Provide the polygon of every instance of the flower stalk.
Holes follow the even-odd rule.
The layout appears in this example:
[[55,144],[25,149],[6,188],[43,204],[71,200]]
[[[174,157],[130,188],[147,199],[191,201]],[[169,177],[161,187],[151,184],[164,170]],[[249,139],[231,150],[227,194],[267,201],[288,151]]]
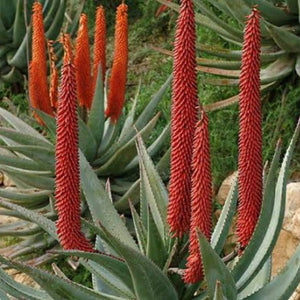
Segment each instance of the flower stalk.
[[117,11],[116,17],[115,36],[115,47],[113,63],[109,85],[108,105],[106,111],[106,116],[111,118],[112,123],[116,123],[119,118],[121,114],[125,99],[126,81],[127,76],[128,60],[128,27],[127,12],[128,8],[126,4],[123,3],[118,6]]
[[57,131],[56,154],[56,188],[55,192],[56,202],[56,206],[58,214],[57,229],[61,244],[64,249],[74,249],[92,252],[93,248],[81,231],[80,200],[80,177],[79,164],[78,141],[78,123],[77,108],[76,85],[75,71],[69,35],[64,35],[62,39],[65,52],[59,94],[59,100],[57,116]]
[[192,174],[191,210],[189,255],[187,261],[187,270],[185,271],[184,280],[187,283],[194,283],[199,282],[203,275],[202,270],[202,265],[197,234],[197,229],[204,233],[207,239],[210,240],[212,227],[212,182],[210,162],[210,155],[208,122],[208,118],[205,112],[201,111],[201,118],[197,124],[195,134],[193,145]]
[[95,26],[94,41],[94,53],[93,74],[93,87],[95,91],[99,64],[101,64],[102,76],[103,82],[105,81],[106,65],[106,27],[105,12],[104,8],[101,5],[97,7],[96,16]]
[[[50,115],[53,115],[53,112],[50,103],[48,87],[47,78],[47,73],[46,48],[44,27],[43,20],[42,4],[37,1],[35,1],[33,5],[32,22],[32,59],[29,66],[29,93],[30,103],[32,108],[40,110]],[[40,118],[37,113],[33,112],[34,115],[38,122],[42,125],[44,124]]]
[[260,52],[261,40],[259,20],[260,20],[260,11],[254,6],[252,12],[247,18],[247,23],[244,36],[244,40],[242,56],[242,63],[240,79],[240,90],[239,99],[240,110],[239,117],[240,121],[238,170],[239,174],[238,178],[239,188],[239,199],[237,229],[239,242],[242,249],[246,247],[254,231],[260,212],[262,200],[263,178],[262,146],[261,111],[260,88]]
[[81,14],[78,33],[76,41],[75,57],[74,62],[75,67],[76,71],[76,77],[77,89],[79,105],[86,108],[90,109],[92,103],[93,95],[92,83],[91,70],[91,63],[89,47],[88,26],[88,20],[86,14]]
[[196,39],[194,13],[193,4],[192,0],[182,0],[180,6],[180,11],[176,30],[174,56],[172,95],[171,128],[171,169],[169,199],[168,212],[168,222],[170,226],[170,230],[177,236],[181,237],[184,233],[188,232],[190,227],[190,211],[191,181],[192,169],[191,165],[192,159],[192,150],[193,138],[198,118],[198,108],[196,62],[196,49],[195,45]]

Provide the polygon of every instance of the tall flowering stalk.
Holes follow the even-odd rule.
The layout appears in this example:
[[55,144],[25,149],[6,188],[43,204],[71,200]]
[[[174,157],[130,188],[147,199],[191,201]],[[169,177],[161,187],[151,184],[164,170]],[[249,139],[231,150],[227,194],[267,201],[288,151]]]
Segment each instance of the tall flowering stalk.
[[78,124],[77,107],[76,86],[75,69],[73,63],[73,59],[70,41],[70,37],[64,34],[63,38],[64,52],[65,50],[59,94],[59,100],[57,116],[57,131],[56,154],[56,188],[55,192],[56,202],[56,206],[58,213],[57,229],[61,244],[64,249],[75,249],[85,251],[93,251],[92,247],[89,242],[84,236],[81,231],[80,208],[80,181],[78,143]]
[[192,167],[193,171],[192,178],[191,205],[190,239],[189,250],[189,256],[187,260],[187,270],[185,271],[184,280],[187,283],[197,283],[202,277],[202,265],[197,234],[197,228],[202,232],[203,232],[207,239],[210,240],[212,227],[212,183],[210,163],[209,135],[208,124],[208,118],[204,111],[202,111],[202,115],[200,120],[197,124],[193,144],[193,152]]
[[[47,78],[46,46],[43,19],[42,4],[37,1],[33,3],[32,24],[32,59],[29,66],[29,96],[31,105],[34,109],[38,109],[50,115],[54,115],[50,103]],[[35,117],[41,125],[43,122],[35,112],[34,115]]]
[[78,33],[77,37],[76,42],[75,56],[74,63],[76,70],[76,77],[77,89],[79,105],[90,109],[92,103],[93,95],[91,71],[91,63],[89,47],[88,26],[88,20],[86,14],[81,14]]
[[106,65],[106,27],[105,12],[104,7],[100,5],[97,9],[96,14],[95,30],[94,39],[94,53],[93,74],[93,87],[94,91],[95,89],[97,78],[99,64],[101,64],[103,83],[105,79]]
[[126,82],[128,62],[128,27],[127,12],[128,8],[126,4],[123,3],[118,6],[117,10],[115,32],[115,46],[113,63],[109,85],[108,105],[106,111],[106,116],[111,118],[111,120],[114,124],[118,119],[121,114],[124,103],[125,97]]
[[48,47],[50,66],[50,93],[49,91],[50,103],[52,108],[55,112],[57,110],[58,100],[58,71],[56,67],[55,63],[57,60],[57,58],[54,51],[53,45],[53,41],[49,39],[48,43]]
[[190,225],[190,210],[191,178],[192,170],[191,166],[192,158],[192,148],[193,138],[198,117],[197,79],[196,68],[196,50],[195,45],[196,39],[194,13],[193,4],[192,0],[182,0],[177,25],[175,41],[174,58],[172,95],[171,136],[171,170],[169,200],[168,213],[168,221],[171,230],[175,236],[182,236],[183,233],[188,232]]
[[260,48],[261,44],[260,27],[259,23],[260,15],[258,9],[254,7],[251,14],[247,18],[247,23],[244,36],[244,41],[242,59],[242,66],[240,78],[240,117],[239,148],[238,168],[239,174],[239,201],[237,226],[239,242],[242,248],[246,247],[253,233],[260,213],[262,198],[262,190],[263,186],[262,179],[263,166],[262,159],[261,101],[260,100]]

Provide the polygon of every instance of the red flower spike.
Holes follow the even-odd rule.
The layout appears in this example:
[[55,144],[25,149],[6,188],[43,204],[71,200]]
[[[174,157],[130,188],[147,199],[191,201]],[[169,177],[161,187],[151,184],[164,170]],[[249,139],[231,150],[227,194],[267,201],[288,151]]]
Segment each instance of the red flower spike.
[[168,213],[168,222],[170,226],[170,230],[174,233],[174,236],[181,236],[190,229],[190,208],[191,178],[192,170],[191,166],[192,156],[192,147],[194,132],[198,117],[197,77],[196,70],[196,50],[195,45],[196,39],[194,13],[193,4],[192,0],[182,0],[177,25],[175,41],[174,56],[172,95],[171,130],[171,170],[169,200]]
[[97,8],[95,25],[94,46],[94,54],[93,75],[93,90],[95,90],[97,78],[99,63],[101,63],[102,72],[102,76],[103,82],[105,81],[106,65],[106,28],[105,11],[102,5]]
[[203,232],[207,239],[210,240],[212,227],[212,183],[210,163],[210,155],[208,121],[207,116],[203,110],[201,119],[197,124],[193,144],[192,176],[191,207],[190,239],[189,250],[189,256],[187,260],[187,269],[184,276],[184,281],[187,283],[195,283],[201,280],[203,275],[202,270],[202,265],[197,234],[196,230],[197,228],[202,232]]
[[93,96],[92,82],[91,69],[91,63],[89,47],[88,26],[88,20],[86,14],[81,14],[76,42],[75,56],[74,63],[76,70],[76,77],[77,89],[79,105],[87,108],[91,107]]
[[70,37],[66,34],[63,38],[64,47],[65,51],[64,62],[62,69],[61,83],[59,93],[59,99],[57,117],[57,131],[56,154],[56,189],[55,193],[56,201],[56,206],[58,213],[58,220],[56,224],[58,233],[62,247],[66,250],[73,249],[92,252],[94,251],[91,245],[81,232],[80,207],[80,189],[78,139],[78,126],[77,107],[76,88],[75,69],[73,63],[70,46]]
[[[46,43],[43,20],[42,4],[36,1],[33,5],[32,22],[32,60],[29,66],[29,93],[30,103],[32,108],[40,110],[50,115],[54,115],[50,104],[47,77],[46,47]],[[41,125],[45,124],[34,111],[34,116]]]
[[254,231],[260,213],[262,198],[262,190],[263,186],[262,177],[263,168],[262,155],[261,103],[260,96],[260,50],[261,42],[259,21],[261,16],[258,10],[255,6],[248,18],[244,36],[244,42],[242,56],[242,63],[240,79],[240,92],[239,96],[240,110],[239,155],[238,162],[238,168],[239,198],[237,227],[238,239],[242,249],[246,247]]
[[127,12],[128,8],[126,4],[123,3],[118,6],[117,10],[115,32],[115,48],[113,64],[109,85],[108,105],[106,111],[106,116],[111,118],[112,123],[116,123],[122,113],[122,109],[124,104],[125,96],[126,82],[128,62],[128,29]]

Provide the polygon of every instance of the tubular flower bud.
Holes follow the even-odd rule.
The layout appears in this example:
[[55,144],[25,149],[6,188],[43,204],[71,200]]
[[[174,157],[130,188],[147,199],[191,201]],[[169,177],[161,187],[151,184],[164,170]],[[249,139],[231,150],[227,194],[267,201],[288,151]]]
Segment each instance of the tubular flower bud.
[[106,111],[106,116],[111,118],[111,120],[114,124],[118,119],[121,114],[124,103],[125,97],[126,82],[128,62],[128,29],[127,12],[128,8],[126,4],[123,3],[118,6],[117,10],[115,32],[115,47],[113,63],[109,85],[108,105]]
[[197,77],[196,70],[196,50],[195,45],[196,39],[194,13],[193,4],[192,0],[181,0],[179,16],[177,23],[174,53],[173,81],[172,92],[171,131],[171,169],[169,199],[168,214],[168,221],[171,230],[175,236],[182,236],[183,233],[188,232],[190,225],[190,208],[191,178],[192,170],[191,166],[192,158],[192,148],[193,138],[198,117]]
[[56,67],[55,63],[57,60],[57,58],[54,51],[53,45],[53,41],[49,39],[48,44],[48,48],[50,64],[50,92],[49,94],[51,107],[52,107],[55,112],[57,110],[58,100],[58,71]]
[[[48,88],[47,77],[46,47],[44,28],[43,21],[42,4],[36,1],[33,5],[32,22],[32,60],[29,65],[29,95],[30,101],[32,108],[40,110],[50,115],[53,115],[53,112],[50,103]],[[35,117],[40,124],[43,125],[43,122],[35,112],[34,114]]]
[[106,65],[106,28],[105,11],[103,7],[104,6],[99,6],[98,8],[97,6],[96,19],[95,29],[94,42],[94,54],[93,75],[93,87],[95,91],[99,64],[101,64],[103,83],[105,79]]
[[87,27],[88,21],[86,14],[81,14],[76,42],[75,56],[74,63],[76,70],[76,77],[77,89],[79,105],[87,108],[91,107],[93,96],[92,82],[91,71],[91,64],[89,47],[88,26]]
[[260,27],[259,23],[260,15],[258,9],[254,7],[251,14],[247,18],[247,23],[244,36],[244,40],[242,56],[242,63],[240,79],[240,90],[239,99],[240,111],[239,116],[240,120],[239,145],[238,171],[239,195],[238,216],[237,227],[238,239],[242,249],[246,247],[252,235],[259,217],[261,207],[263,182],[262,181],[263,166],[262,159],[262,145],[261,112],[260,89]]
[[203,110],[201,120],[197,123],[193,145],[193,155],[192,166],[193,172],[192,177],[191,208],[190,238],[189,251],[189,256],[187,260],[187,269],[185,273],[184,280],[187,283],[197,283],[202,277],[202,266],[197,233],[197,228],[202,232],[203,232],[207,239],[210,240],[212,227],[212,183],[210,163],[210,150],[209,141],[208,118]]
[[63,39],[65,52],[59,94],[59,99],[57,117],[57,131],[56,154],[56,188],[55,192],[56,202],[56,206],[58,213],[57,230],[61,244],[64,249],[73,249],[92,252],[93,248],[89,242],[84,236],[81,231],[80,208],[80,179],[79,164],[78,141],[78,123],[77,110],[76,87],[75,70],[71,53],[69,36],[65,35]]

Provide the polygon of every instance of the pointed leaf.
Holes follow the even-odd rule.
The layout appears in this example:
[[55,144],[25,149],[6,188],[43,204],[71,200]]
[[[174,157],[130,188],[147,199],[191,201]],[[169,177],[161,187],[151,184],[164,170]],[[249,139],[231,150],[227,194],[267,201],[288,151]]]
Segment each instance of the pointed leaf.
[[218,280],[226,289],[224,289],[224,296],[228,299],[236,299],[237,295],[237,292],[234,280],[230,273],[228,269],[222,260],[217,254],[211,247],[205,236],[201,233],[199,233],[198,236],[200,244],[200,250],[202,258],[203,265],[208,287],[208,292],[212,298],[215,293],[215,287]]

